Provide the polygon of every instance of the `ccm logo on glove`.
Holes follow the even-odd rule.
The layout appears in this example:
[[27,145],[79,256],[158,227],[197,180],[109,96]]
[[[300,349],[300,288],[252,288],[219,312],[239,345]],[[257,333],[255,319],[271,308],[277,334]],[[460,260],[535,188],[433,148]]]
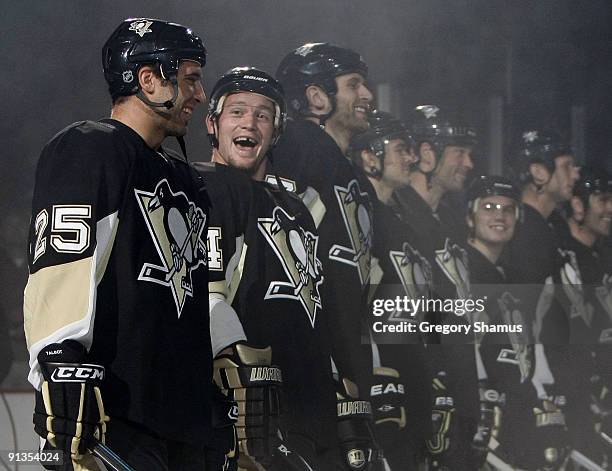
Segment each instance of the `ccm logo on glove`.
[[67,382],[78,382],[99,381],[103,381],[105,372],[104,366],[89,364],[72,365],[68,364],[47,364],[46,367],[52,370],[50,377],[51,381],[56,383]]

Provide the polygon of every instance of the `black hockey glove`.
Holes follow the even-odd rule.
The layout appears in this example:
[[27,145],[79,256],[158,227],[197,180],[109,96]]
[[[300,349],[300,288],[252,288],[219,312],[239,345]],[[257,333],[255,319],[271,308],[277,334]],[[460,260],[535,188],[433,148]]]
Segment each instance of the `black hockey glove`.
[[[93,438],[105,442],[106,423],[110,420],[105,414],[100,389],[105,373],[104,366],[87,363],[87,352],[83,345],[73,340],[67,340],[61,343],[51,344],[42,349],[37,357],[44,379],[41,390],[36,392],[36,401],[33,420],[36,433],[47,440],[47,446],[63,451],[66,464],[59,469],[64,470],[78,469],[77,463],[70,464],[70,461],[77,462],[83,459]],[[58,469],[56,465],[46,469]]]
[[454,424],[453,419],[455,412],[454,399],[446,387],[446,373],[440,370],[432,382],[433,391],[432,424],[433,435],[427,443],[427,447],[432,457],[432,461],[435,462],[437,456],[442,454],[450,449],[451,435],[451,429]]
[[591,410],[594,417],[594,427],[596,435],[602,440],[608,453],[612,453],[612,392],[602,377],[598,375],[591,377]]
[[379,471],[383,469],[383,455],[376,442],[373,427],[372,406],[370,402],[358,399],[358,387],[348,379],[343,379],[341,383],[337,381],[337,396],[338,440],[341,454],[337,469],[342,470]]
[[271,365],[272,348],[258,349],[242,344],[238,344],[232,347],[232,353],[222,354],[214,360],[214,381],[226,397],[237,403],[236,428],[240,451],[239,466],[247,469],[255,467],[255,462],[266,469],[272,461],[272,457],[280,442],[279,433],[279,417],[281,413],[281,402],[282,374],[280,369]]
[[205,452],[206,469],[216,471],[237,471],[239,454],[238,451],[238,442],[235,424],[238,417],[238,404],[226,395],[215,385],[213,385],[212,421],[213,429],[213,437],[212,442]]
[[502,417],[502,411],[505,401],[505,396],[494,389],[487,387],[486,381],[480,381],[479,388],[479,393],[480,415],[476,433],[473,438],[472,447],[474,451],[473,456],[474,461],[473,465],[474,469],[480,469],[485,462],[489,451],[498,447],[492,445],[492,439],[495,443],[500,430]]
[[564,404],[565,400],[563,396],[553,396],[554,401],[547,399],[542,400],[537,406],[533,408],[535,431],[533,442],[534,448],[530,457],[531,462],[529,467],[541,471],[551,471],[560,469],[564,463],[568,453],[568,443],[569,439],[566,426],[565,416],[561,408]]
[[391,426],[395,430],[400,430],[405,428],[406,424],[406,415],[405,404],[406,398],[404,385],[397,370],[386,367],[374,367],[374,383],[371,387],[371,400],[374,422],[377,426]]

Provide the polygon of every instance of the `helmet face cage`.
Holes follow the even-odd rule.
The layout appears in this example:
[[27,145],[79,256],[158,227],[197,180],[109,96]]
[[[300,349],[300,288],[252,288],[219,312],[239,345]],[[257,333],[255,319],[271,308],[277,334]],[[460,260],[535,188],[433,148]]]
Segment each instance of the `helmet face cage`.
[[522,218],[521,197],[519,189],[507,178],[500,176],[483,176],[474,179],[467,191],[466,197],[467,201],[468,214],[473,214],[478,210],[481,199],[490,196],[502,196],[507,197],[513,200],[517,203],[515,211],[515,216],[518,221]]
[[309,109],[305,91],[308,86],[315,85],[321,87],[332,99],[337,92],[336,77],[352,73],[359,73],[366,79],[368,71],[367,66],[359,54],[352,50],[327,43],[307,43],[287,55],[281,62],[277,70],[276,77],[282,83],[285,90],[288,103],[291,110],[298,113],[305,113]]
[[206,50],[201,39],[185,26],[160,20],[141,18],[139,19],[128,19],[122,22],[107,40],[102,51],[102,61],[105,78],[109,86],[110,95],[114,98],[136,94],[140,89],[137,76],[140,66],[158,64],[163,79],[175,81],[181,61],[186,60],[198,62],[203,68],[206,62]]
[[275,133],[272,141],[272,145],[276,144],[285,128],[286,122],[287,112],[283,89],[279,82],[267,73],[259,69],[252,67],[235,67],[226,72],[215,85],[210,96],[208,112],[208,116],[211,120],[216,121],[222,112],[224,103],[226,99],[230,94],[243,92],[248,93],[255,93],[264,96],[273,102],[275,107],[274,124]]

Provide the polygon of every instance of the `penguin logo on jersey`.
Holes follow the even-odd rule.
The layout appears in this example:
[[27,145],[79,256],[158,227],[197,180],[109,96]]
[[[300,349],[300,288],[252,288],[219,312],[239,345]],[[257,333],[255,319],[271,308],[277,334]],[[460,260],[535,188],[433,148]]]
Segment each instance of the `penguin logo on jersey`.
[[270,283],[265,299],[281,298],[298,300],[306,312],[313,329],[315,325],[317,311],[322,307],[319,291],[319,287],[323,280],[321,264],[317,256],[318,237],[305,230],[296,222],[295,218],[286,213],[282,208],[277,206],[272,213],[272,218],[258,218],[258,227],[280,260],[289,281],[274,281]]
[[602,280],[602,285],[595,287],[595,293],[597,298],[612,322],[612,275],[608,274],[605,274]]
[[157,185],[153,192],[135,189],[135,195],[161,261],[161,265],[149,262],[143,264],[138,279],[170,287],[176,305],[178,317],[180,318],[187,296],[193,296],[194,289],[191,277],[192,272],[202,265],[207,265],[206,241],[203,235],[207,215],[181,192],[173,192],[167,180],[163,179]]
[[445,242],[444,249],[435,251],[435,258],[437,263],[451,282],[455,285],[458,299],[468,299],[470,296],[470,287],[468,267],[467,254],[465,250],[451,241],[447,238]]
[[389,255],[394,267],[406,293],[410,298],[416,299],[422,296],[428,296],[430,287],[432,282],[432,273],[431,266],[427,260],[415,249],[409,243],[403,242],[402,251],[390,251]]
[[582,318],[586,325],[590,327],[593,315],[592,307],[585,302],[580,271],[574,251],[568,250],[558,249],[562,259],[562,267],[560,272],[563,289],[571,304],[570,311],[570,319]]
[[534,363],[533,358],[534,353],[529,341],[527,331],[528,326],[520,309],[520,300],[508,292],[504,292],[497,300],[502,316],[504,323],[509,326],[518,325],[523,326],[522,332],[509,332],[508,336],[513,349],[505,348],[501,349],[497,359],[498,362],[514,364],[518,366],[520,373],[521,383],[530,377]]
[[367,193],[361,192],[359,184],[356,180],[352,180],[346,188],[339,186],[333,186],[350,240],[351,248],[336,244],[331,247],[329,253],[329,258],[356,267],[362,285],[366,283],[369,279],[371,267],[372,227],[370,199]]

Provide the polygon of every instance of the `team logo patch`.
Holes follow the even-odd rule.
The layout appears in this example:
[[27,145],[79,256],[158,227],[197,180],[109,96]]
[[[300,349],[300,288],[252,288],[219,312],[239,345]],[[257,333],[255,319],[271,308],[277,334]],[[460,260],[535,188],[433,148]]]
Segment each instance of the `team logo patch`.
[[368,283],[371,267],[372,227],[370,198],[367,193],[361,192],[359,184],[356,180],[352,180],[346,188],[339,186],[333,186],[350,240],[351,247],[346,247],[339,244],[333,245],[329,252],[329,258],[356,267],[362,284]]
[[317,313],[322,307],[319,288],[324,279],[322,272],[321,263],[317,257],[318,236],[307,231],[296,222],[295,218],[286,213],[282,208],[277,206],[273,210],[271,218],[258,218],[258,227],[276,254],[282,265],[288,280],[271,282],[264,299],[273,299],[278,298],[291,299],[299,301],[306,313],[313,328],[314,327]]
[[204,230],[206,221],[206,214],[186,197],[183,192],[173,192],[167,180],[163,179],[157,185],[153,193],[135,189],[135,195],[159,256],[161,264],[147,262],[143,264],[138,279],[159,284],[170,288],[176,305],[178,317],[180,318],[187,296],[193,296],[194,288],[191,277],[193,271],[206,264],[207,256]]
[[612,321],[612,276],[609,274],[605,274],[602,280],[601,286],[595,286],[595,294],[601,305],[607,314],[610,320]]
[[347,460],[350,467],[357,470],[362,469],[366,463],[366,459],[364,451],[360,449],[352,449],[347,452]]
[[451,282],[455,285],[458,299],[468,299],[470,296],[470,287],[468,267],[467,254],[465,250],[459,246],[453,243],[447,237],[445,244],[444,249],[435,251],[435,258],[437,263]]
[[133,31],[141,37],[143,37],[146,33],[150,33],[153,31],[152,30],[148,28],[154,23],[151,21],[142,20],[140,21],[136,21],[131,23],[129,29],[131,31]]
[[528,131],[523,133],[522,137],[524,142],[527,143],[531,143],[537,140],[538,138],[538,131]]
[[534,363],[533,350],[529,342],[527,331],[528,327],[522,314],[520,307],[520,300],[508,292],[504,292],[497,300],[505,325],[523,325],[523,332],[510,332],[507,334],[513,349],[501,349],[497,359],[498,362],[503,362],[517,365],[519,369],[522,383],[530,377]]
[[128,70],[122,73],[122,78],[124,83],[131,83],[133,80],[134,79],[132,71]]
[[582,318],[586,325],[590,327],[593,315],[592,307],[585,302],[581,276],[575,253],[570,250],[566,250],[558,249],[562,259],[561,278],[563,290],[570,301],[570,319]]
[[422,112],[426,119],[430,119],[436,117],[439,110],[438,106],[432,105],[422,105],[416,108],[418,111]]
[[402,247],[402,251],[390,251],[389,255],[394,267],[406,293],[411,299],[416,299],[422,296],[427,296],[432,282],[432,271],[430,263],[415,249],[405,241]]

